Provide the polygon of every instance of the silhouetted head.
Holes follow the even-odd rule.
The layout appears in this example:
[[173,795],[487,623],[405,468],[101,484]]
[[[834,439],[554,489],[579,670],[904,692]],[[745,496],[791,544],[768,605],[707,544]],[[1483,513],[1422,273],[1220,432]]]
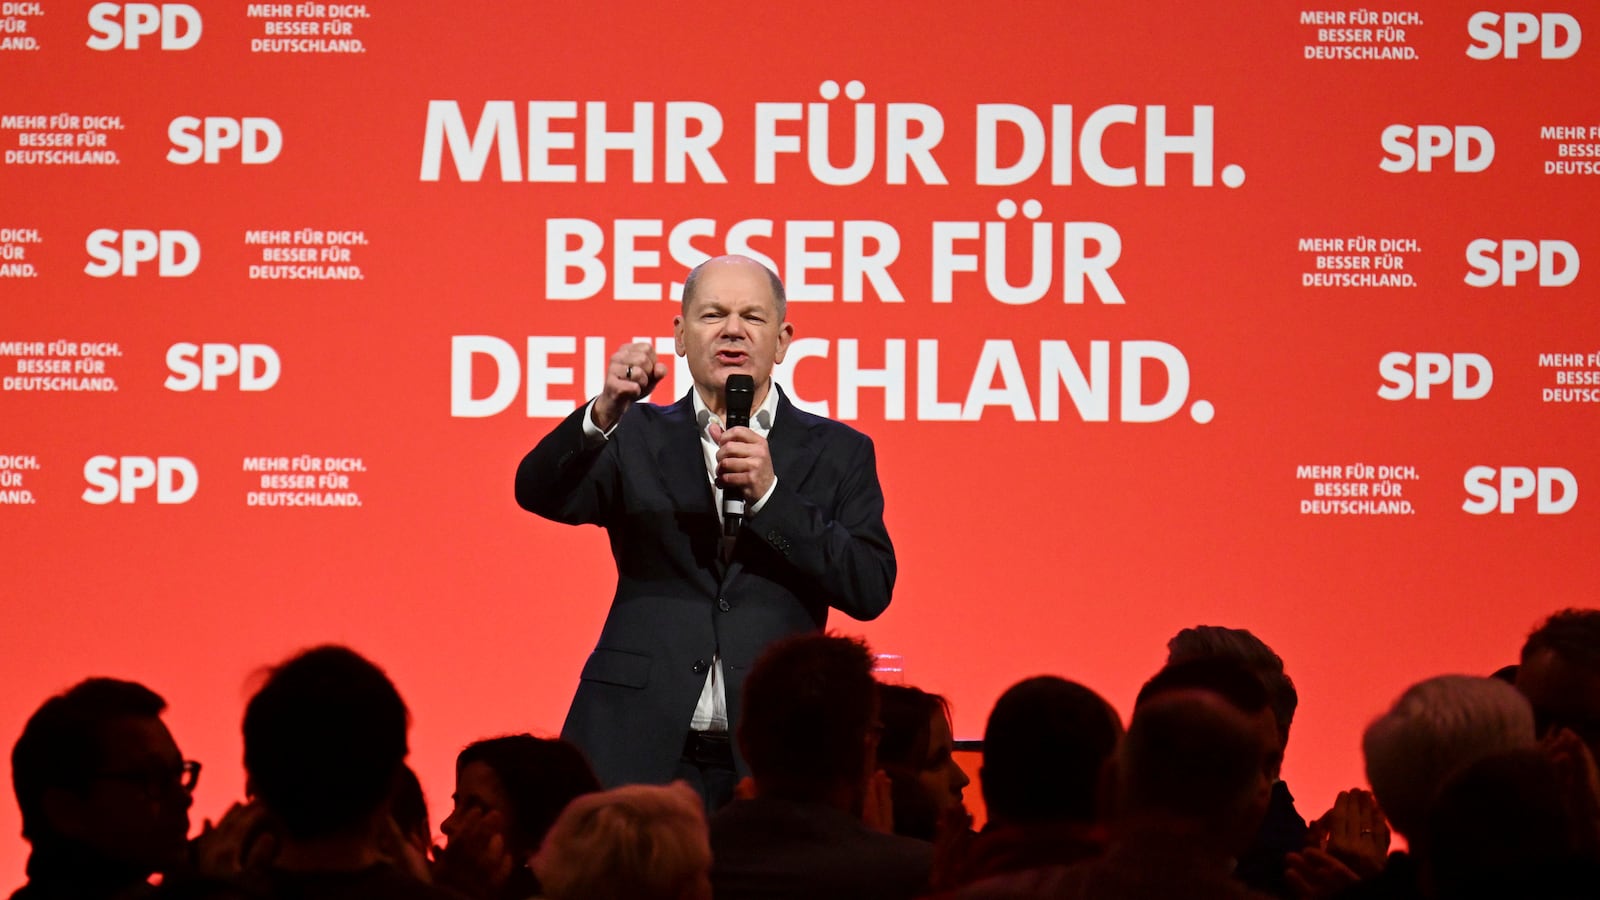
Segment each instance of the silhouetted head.
[[584,755],[576,746],[564,740],[539,738],[529,734],[516,734],[476,741],[460,751],[456,763],[456,782],[453,812],[440,826],[447,838],[453,837],[461,817],[475,809],[499,813],[504,818],[507,847],[515,859],[524,859],[538,848],[548,830],[564,808],[576,797],[601,790],[601,785]]
[[1428,679],[1409,688],[1390,709],[1367,727],[1362,740],[1367,774],[1373,793],[1393,828],[1415,845],[1425,841],[1424,827],[1429,808],[1447,779],[1477,760],[1501,751],[1530,747],[1535,743],[1532,712],[1526,700],[1511,686],[1492,678],[1452,675]]
[[107,678],[91,678],[46,701],[29,719],[12,752],[12,779],[22,818],[23,834],[38,854],[63,845],[75,846],[128,871],[131,877],[139,879],[174,866],[184,858],[192,792],[199,765],[185,761],[160,716],[166,705],[162,698],[141,684]]
[[1260,733],[1256,722],[1215,693],[1200,689],[1165,691],[1138,704],[1117,755],[1119,814],[1127,828],[1150,822],[1178,823],[1195,845],[1224,856],[1242,852],[1254,839],[1270,798],[1271,784],[1262,769]]
[[348,833],[367,825],[375,814],[387,808],[407,752],[408,710],[384,671],[345,646],[323,646],[301,652],[273,670],[246,707],[243,725],[244,757],[250,791],[278,821],[288,838],[306,840]]
[[1024,823],[1070,822],[1091,823],[1101,818],[1096,802],[1102,771],[1124,733],[1117,711],[1090,688],[1053,676],[1040,676],[1021,681],[1003,693],[990,714],[985,731],[980,782],[988,814],[997,821]]
[[1529,636],[1523,648],[1515,683],[1533,706],[1538,732],[1541,736],[1562,728],[1573,730],[1596,753],[1600,753],[1600,609],[1568,609],[1553,615]]
[[740,748],[762,794],[815,801],[843,789],[861,791],[874,764],[876,738],[879,731],[877,685],[872,673],[873,660],[865,642],[836,635],[809,634],[787,638],[770,646],[755,663],[744,682],[739,733]]
[[1243,665],[1256,675],[1266,689],[1282,743],[1286,747],[1291,726],[1298,703],[1298,694],[1293,682],[1285,672],[1283,661],[1275,651],[1248,630],[1208,625],[1202,625],[1180,631],[1168,643],[1168,665],[1199,659],[1219,659],[1232,660]]
[[1276,781],[1280,775],[1283,759],[1283,739],[1271,703],[1271,696],[1263,682],[1249,666],[1237,659],[1222,657],[1190,659],[1170,664],[1153,676],[1141,689],[1136,700],[1136,709],[1152,699],[1166,693],[1188,690],[1201,690],[1218,696],[1249,718],[1257,731],[1262,747],[1262,764],[1269,781]]
[[541,896],[554,900],[711,900],[710,870],[711,853],[702,800],[682,782],[666,786],[631,785],[575,798],[555,822],[533,864],[543,889]]
[[914,687],[899,685],[879,685],[880,718],[884,728],[878,746],[877,764],[890,776],[895,833],[925,840],[933,840],[940,817],[948,810],[961,805],[963,792],[971,780],[956,762],[948,702],[943,697]]

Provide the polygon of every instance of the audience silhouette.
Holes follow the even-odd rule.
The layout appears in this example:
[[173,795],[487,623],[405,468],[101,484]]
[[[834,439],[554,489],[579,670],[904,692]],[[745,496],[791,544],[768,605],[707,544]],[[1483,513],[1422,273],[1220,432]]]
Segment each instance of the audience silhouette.
[[1108,811],[1101,787],[1104,771],[1124,732],[1115,709],[1095,692],[1079,684],[1052,676],[1037,676],[1014,685],[1001,695],[988,719],[984,735],[979,784],[989,819],[981,832],[966,839],[954,839],[941,846],[935,874],[936,887],[951,888],[975,882],[981,886],[986,879],[1045,866],[1067,864],[1100,855],[1105,845],[1104,823]]
[[668,786],[632,785],[580,796],[570,803],[552,826],[534,864],[549,900],[712,900],[710,879],[711,853],[702,798],[682,781]]
[[1279,741],[1274,754],[1277,771],[1272,771],[1272,796],[1259,833],[1237,862],[1236,873],[1245,884],[1284,899],[1295,896],[1286,877],[1286,855],[1304,848],[1309,832],[1307,823],[1295,807],[1293,795],[1280,776],[1294,715],[1298,706],[1298,693],[1278,654],[1248,630],[1204,625],[1182,630],[1168,642],[1168,665],[1195,660],[1230,660],[1248,669],[1264,685]]
[[397,690],[380,668],[346,647],[324,646],[304,651],[275,668],[247,704],[243,721],[244,761],[248,786],[272,827],[277,847],[269,864],[241,889],[270,898],[394,897],[426,900],[456,896],[423,881],[417,868],[405,866],[405,847],[392,817],[392,802],[404,779],[409,713]]
[[908,685],[880,685],[880,719],[884,728],[878,746],[878,765],[890,778],[894,833],[932,842],[943,817],[963,814],[962,795],[971,780],[955,760],[952,726],[947,699]]
[[871,652],[861,641],[832,635],[802,635],[775,643],[758,659],[745,680],[738,740],[753,777],[755,797],[737,799],[711,818],[710,828],[713,857],[712,880],[718,900],[749,898],[875,898],[879,900],[914,897],[928,887],[933,848],[928,843],[875,830],[862,820],[879,794],[887,793],[887,776],[876,776],[876,747],[882,726]]
[[160,716],[167,703],[144,685],[107,678],[92,678],[45,702],[29,719],[12,753],[12,778],[22,818],[22,836],[32,845],[27,867],[28,883],[13,895],[13,900],[68,898],[132,900],[148,893],[151,875],[175,873],[185,865],[191,793],[199,773],[199,763],[184,760]]
[[457,757],[453,811],[439,826],[447,841],[434,868],[437,880],[470,895],[513,900],[524,900],[539,893],[539,883],[529,864],[558,815],[576,798],[602,789],[588,761],[574,744],[560,739],[542,739],[526,733],[479,740],[465,747]]
[[[1278,654],[1247,630],[1200,624],[1171,638],[1167,664],[1140,688],[1126,732],[1114,707],[1090,688],[1052,675],[1027,678],[1002,693],[987,717],[978,782],[989,819],[975,834],[963,802],[970,779],[956,760],[948,701],[918,687],[877,684],[865,643],[835,634],[806,634],[772,644],[744,678],[737,744],[752,773],[735,800],[711,818],[687,784],[602,789],[582,751],[565,741],[518,734],[473,741],[457,755],[452,809],[439,825],[446,844],[435,847],[423,787],[407,764],[410,711],[380,667],[344,646],[314,646],[271,668],[243,710],[245,800],[189,838],[191,796],[201,765],[185,759],[161,718],[167,703],[143,684],[93,677],[46,701],[28,720],[12,751],[13,783],[30,852],[26,880],[12,900],[607,900],[1018,898],[1246,900],[1600,898],[1600,610],[1567,609],[1550,616],[1528,635],[1518,663],[1488,677],[1446,674],[1411,685],[1360,737],[1370,788],[1341,792],[1327,812],[1307,825],[1280,775],[1299,696]],[[1391,828],[1408,846],[1390,853]]]

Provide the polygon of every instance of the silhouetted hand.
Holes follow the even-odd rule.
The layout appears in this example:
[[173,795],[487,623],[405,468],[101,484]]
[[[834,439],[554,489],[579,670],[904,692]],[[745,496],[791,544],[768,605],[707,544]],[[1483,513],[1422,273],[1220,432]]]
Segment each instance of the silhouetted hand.
[[1339,793],[1332,809],[1311,826],[1312,834],[1317,836],[1322,849],[1348,867],[1364,880],[1378,875],[1386,865],[1391,836],[1390,829],[1373,795],[1361,788]]
[[192,840],[192,853],[197,872],[207,877],[229,878],[251,868],[252,858],[260,855],[251,851],[260,841],[251,841],[252,836],[257,835],[264,822],[265,812],[257,803],[233,803],[215,825],[206,819],[199,835]]

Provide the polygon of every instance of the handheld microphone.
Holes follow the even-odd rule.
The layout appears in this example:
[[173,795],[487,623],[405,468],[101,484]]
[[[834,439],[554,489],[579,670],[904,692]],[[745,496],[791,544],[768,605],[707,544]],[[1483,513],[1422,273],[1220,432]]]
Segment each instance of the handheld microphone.
[[[749,427],[755,388],[753,377],[747,374],[730,374],[726,381],[724,395],[724,430],[738,427]],[[746,506],[746,499],[739,490],[731,487],[724,487],[722,506],[724,535],[735,536],[741,525]]]

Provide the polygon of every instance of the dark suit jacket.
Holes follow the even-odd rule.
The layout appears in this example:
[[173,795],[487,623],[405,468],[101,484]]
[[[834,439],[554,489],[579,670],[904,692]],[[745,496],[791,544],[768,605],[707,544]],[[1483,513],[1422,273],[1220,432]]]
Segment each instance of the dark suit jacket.
[[891,900],[921,896],[927,888],[933,857],[932,843],[875,831],[845,812],[823,805],[763,797],[735,801],[710,819],[713,895],[720,900]]
[[882,519],[883,501],[871,439],[842,424],[799,411],[781,394],[768,440],[778,485],[758,514],[746,518],[729,565],[720,556],[720,528],[690,395],[669,407],[638,403],[629,408],[606,443],[586,446],[583,431],[584,406],[562,422],[523,459],[515,478],[518,504],[546,518],[569,524],[597,524],[607,529],[619,581],[597,646],[588,659],[561,734],[587,751],[603,784],[662,783],[672,778],[711,660],[721,652],[731,729],[735,729],[743,677],[762,649],[778,637],[823,629],[831,606],[859,620],[873,619],[889,605],[896,569],[892,546]]

